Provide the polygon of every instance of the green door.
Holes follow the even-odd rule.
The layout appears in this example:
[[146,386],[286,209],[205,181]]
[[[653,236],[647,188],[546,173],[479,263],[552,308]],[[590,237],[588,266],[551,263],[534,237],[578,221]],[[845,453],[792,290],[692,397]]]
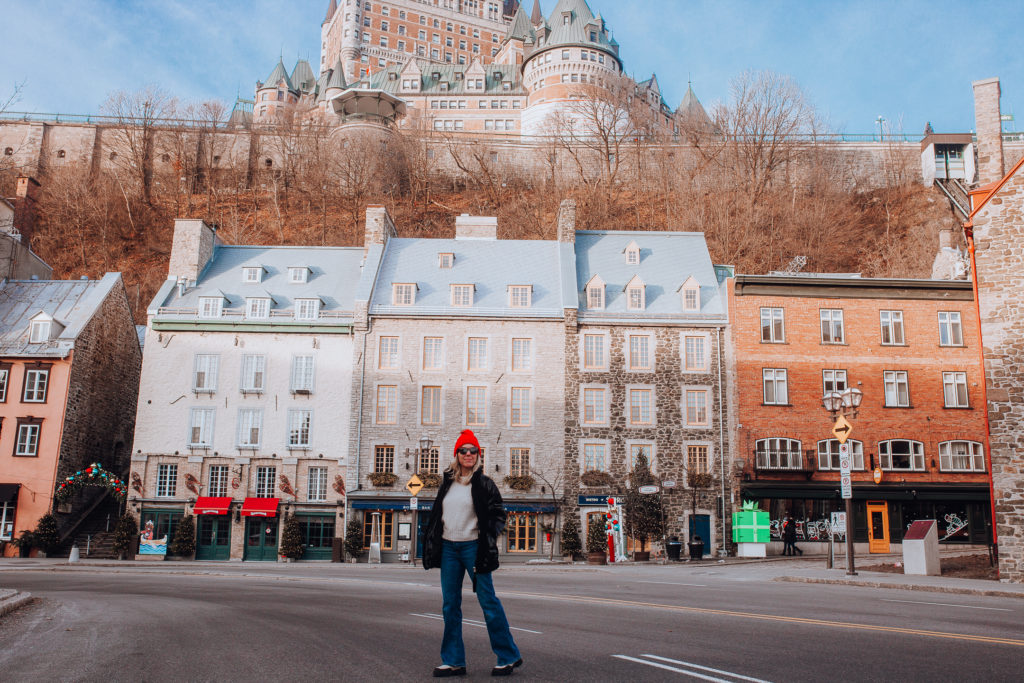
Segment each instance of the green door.
[[335,535],[335,520],[333,516],[308,516],[300,517],[300,527],[303,538],[304,547],[303,560],[328,560],[332,559],[333,540]]
[[199,518],[198,539],[196,555],[196,560],[229,560],[230,531],[230,518],[226,515],[201,515]]
[[246,526],[246,545],[243,559],[247,561],[276,561],[278,556],[278,518],[247,517]]

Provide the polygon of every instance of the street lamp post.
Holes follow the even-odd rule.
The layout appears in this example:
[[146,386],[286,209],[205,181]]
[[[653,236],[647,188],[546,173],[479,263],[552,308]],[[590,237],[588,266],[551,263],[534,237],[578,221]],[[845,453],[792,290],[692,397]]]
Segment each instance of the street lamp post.
[[879,126],[880,136],[880,142],[884,142],[884,129],[883,125],[886,120],[880,115],[876,118],[876,122]]
[[[428,455],[433,446],[433,440],[426,436],[419,438],[419,447],[416,452],[416,472],[418,473],[426,455]],[[410,561],[415,567],[418,538],[418,508],[412,511],[412,527],[410,549]]]
[[822,405],[829,413],[835,423],[833,432],[840,441],[840,469],[842,484],[841,494],[845,501],[846,535],[847,575],[856,575],[853,544],[853,527],[852,484],[850,470],[850,453],[843,447],[852,430],[846,418],[856,418],[863,396],[863,391],[853,388],[848,388],[841,392],[834,391],[826,393],[822,399]]

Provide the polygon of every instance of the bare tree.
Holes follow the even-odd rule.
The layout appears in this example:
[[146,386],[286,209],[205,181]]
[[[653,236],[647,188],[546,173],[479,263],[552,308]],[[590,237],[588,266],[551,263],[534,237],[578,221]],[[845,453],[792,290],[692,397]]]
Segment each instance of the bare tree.
[[153,207],[153,177],[157,127],[175,116],[177,112],[177,100],[164,91],[154,86],[148,86],[135,92],[117,91],[111,94],[101,107],[101,112],[114,119],[118,145],[126,153],[117,155],[117,161],[138,185],[142,200],[146,206]]

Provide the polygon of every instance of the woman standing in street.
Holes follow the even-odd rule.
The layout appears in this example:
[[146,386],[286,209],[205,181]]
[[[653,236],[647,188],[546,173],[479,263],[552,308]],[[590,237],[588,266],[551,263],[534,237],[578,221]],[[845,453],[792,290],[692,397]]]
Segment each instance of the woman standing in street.
[[491,676],[508,676],[524,662],[512,637],[504,610],[494,591],[492,573],[499,565],[498,538],[505,528],[506,516],[501,496],[494,482],[483,474],[479,443],[471,430],[463,430],[455,444],[454,461],[445,471],[424,535],[423,564],[425,569],[440,567],[443,602],[444,631],[441,649],[442,664],[434,669],[433,677],[463,676],[467,674],[465,651],[462,635],[462,590],[464,574],[468,572],[485,618],[491,647],[497,658],[497,665],[492,669]]

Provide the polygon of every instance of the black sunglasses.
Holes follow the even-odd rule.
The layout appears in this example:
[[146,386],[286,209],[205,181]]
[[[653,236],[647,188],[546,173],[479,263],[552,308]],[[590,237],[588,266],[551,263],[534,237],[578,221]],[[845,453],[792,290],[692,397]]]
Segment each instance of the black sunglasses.
[[461,454],[471,454],[475,455],[479,453],[479,449],[473,446],[464,446],[459,448],[458,452]]

